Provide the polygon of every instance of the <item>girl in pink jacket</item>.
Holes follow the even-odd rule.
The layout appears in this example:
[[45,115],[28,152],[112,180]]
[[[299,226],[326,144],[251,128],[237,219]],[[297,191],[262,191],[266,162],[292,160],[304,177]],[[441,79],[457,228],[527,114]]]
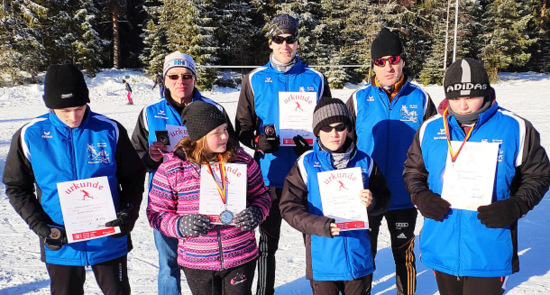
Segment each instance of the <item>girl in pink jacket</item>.
[[[147,216],[151,226],[167,236],[178,238],[178,263],[184,271],[189,287],[193,294],[251,294],[251,288],[258,251],[256,244],[254,229],[263,221],[268,214],[271,202],[267,188],[263,181],[259,167],[252,157],[239,147],[236,142],[228,136],[225,116],[216,106],[197,100],[185,108],[182,114],[182,122],[187,128],[189,136],[182,139],[159,167],[154,176],[147,209]],[[198,213],[200,188],[201,165],[208,165],[214,167],[222,167],[223,163],[237,163],[246,164],[247,168],[246,208],[240,212],[222,211],[219,217],[222,225],[211,224],[209,217]],[[219,191],[224,201],[223,180]]]

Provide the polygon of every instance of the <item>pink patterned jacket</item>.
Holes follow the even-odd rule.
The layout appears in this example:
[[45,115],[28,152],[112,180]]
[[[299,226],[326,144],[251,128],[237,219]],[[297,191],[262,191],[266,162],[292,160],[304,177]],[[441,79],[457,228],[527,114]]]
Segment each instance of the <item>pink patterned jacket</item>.
[[[182,160],[176,156],[170,155],[167,160],[163,162],[155,173],[149,195],[149,201],[147,209],[147,216],[151,226],[167,236],[178,238],[178,264],[188,268],[219,271],[242,265],[256,258],[258,253],[254,230],[244,232],[234,226],[213,226],[212,230],[206,234],[197,237],[181,236],[178,229],[178,221],[183,215],[197,213],[199,208],[200,174],[200,167],[188,161]],[[262,210],[264,220],[268,213],[271,202],[267,188],[264,183],[259,167],[252,157],[239,147],[238,156],[234,163],[242,163],[247,164],[247,207],[254,204]]]

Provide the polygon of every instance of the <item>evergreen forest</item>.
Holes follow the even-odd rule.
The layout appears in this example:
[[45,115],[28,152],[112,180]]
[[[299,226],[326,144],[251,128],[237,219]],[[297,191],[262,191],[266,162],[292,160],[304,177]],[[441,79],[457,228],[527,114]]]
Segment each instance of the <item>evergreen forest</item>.
[[272,17],[283,12],[296,17],[300,24],[299,53],[301,59],[325,74],[333,88],[341,88],[346,83],[357,83],[368,78],[370,66],[370,44],[382,27],[387,27],[400,35],[404,42],[406,55],[406,74],[424,84],[441,83],[445,68],[451,64],[454,58],[471,57],[482,60],[493,81],[504,71],[521,72],[525,71],[550,72],[550,14],[547,0],[311,0],[285,1],[263,0],[244,1],[232,0],[0,0],[0,87],[38,81],[39,76],[50,64],[73,63],[92,77],[102,68],[142,68],[146,73],[161,72],[164,55],[176,50],[190,54],[199,67],[198,87],[205,90],[223,82],[223,73],[229,68],[243,74],[267,62],[270,51],[266,38],[267,24]]

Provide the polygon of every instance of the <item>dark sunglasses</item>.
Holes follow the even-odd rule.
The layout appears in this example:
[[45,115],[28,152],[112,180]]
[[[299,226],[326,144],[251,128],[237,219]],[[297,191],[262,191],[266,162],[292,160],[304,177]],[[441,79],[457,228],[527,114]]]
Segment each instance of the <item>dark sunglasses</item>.
[[296,42],[297,40],[296,36],[293,35],[285,37],[279,36],[274,36],[271,40],[277,44],[282,44],[285,40],[287,43],[288,44],[292,44]]
[[342,123],[335,126],[326,125],[320,128],[321,131],[328,133],[332,132],[333,129],[336,129],[336,131],[341,132],[347,129],[347,128],[346,124]]
[[377,66],[384,67],[387,60],[392,65],[396,65],[401,59],[401,57],[399,56],[391,56],[388,58],[382,58],[374,59],[374,64]]
[[181,77],[184,80],[188,80],[193,78],[193,75],[191,74],[174,74],[172,75],[167,75],[168,78],[172,80],[177,80]]

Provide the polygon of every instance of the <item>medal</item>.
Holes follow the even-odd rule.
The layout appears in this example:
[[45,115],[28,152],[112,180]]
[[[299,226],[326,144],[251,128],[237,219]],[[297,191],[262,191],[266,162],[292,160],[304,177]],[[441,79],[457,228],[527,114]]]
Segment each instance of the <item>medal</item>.
[[209,172],[212,176],[216,185],[218,191],[225,208],[219,215],[220,221],[223,225],[228,225],[233,222],[234,214],[229,210],[227,210],[226,185],[226,177],[225,168],[222,161],[221,157],[222,156],[218,154],[220,172],[221,184],[221,189],[216,180],[214,173],[210,165],[208,163],[207,165]]
[[233,216],[234,216],[232,212],[228,210],[224,210],[224,211],[220,213],[219,218],[220,216],[220,221],[223,225],[227,225],[231,224],[233,220]]

